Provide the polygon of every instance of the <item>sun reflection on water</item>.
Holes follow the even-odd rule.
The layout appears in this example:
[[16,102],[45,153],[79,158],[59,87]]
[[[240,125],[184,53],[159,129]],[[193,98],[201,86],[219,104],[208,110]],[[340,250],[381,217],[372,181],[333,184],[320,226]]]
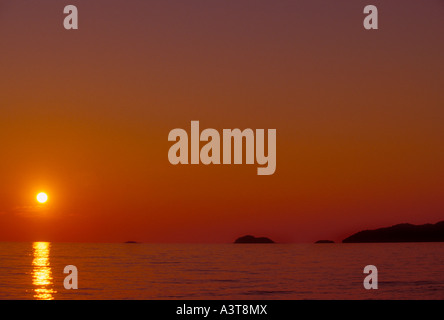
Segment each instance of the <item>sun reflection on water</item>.
[[49,257],[50,251],[50,243],[46,242],[33,242],[33,256],[34,258],[32,263],[33,267],[32,275],[32,279],[34,287],[34,298],[38,300],[54,300],[53,294],[57,292],[52,288],[53,284],[53,280]]

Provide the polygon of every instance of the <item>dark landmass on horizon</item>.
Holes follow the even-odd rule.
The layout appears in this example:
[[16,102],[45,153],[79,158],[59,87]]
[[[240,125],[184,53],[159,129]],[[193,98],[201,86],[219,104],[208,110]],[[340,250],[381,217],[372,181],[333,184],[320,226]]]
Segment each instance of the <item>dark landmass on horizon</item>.
[[250,235],[245,235],[247,236],[240,237],[235,240],[234,243],[241,244],[256,243],[254,244],[265,243],[275,243],[274,241],[266,237],[257,237]]
[[444,220],[435,224],[412,225],[408,223],[398,224],[390,227],[380,228],[372,230],[366,230],[358,232],[348,237],[341,242],[346,243],[376,243],[399,242],[444,242]]
[[335,243],[334,241],[330,240],[319,240],[314,243],[316,244],[326,244]]

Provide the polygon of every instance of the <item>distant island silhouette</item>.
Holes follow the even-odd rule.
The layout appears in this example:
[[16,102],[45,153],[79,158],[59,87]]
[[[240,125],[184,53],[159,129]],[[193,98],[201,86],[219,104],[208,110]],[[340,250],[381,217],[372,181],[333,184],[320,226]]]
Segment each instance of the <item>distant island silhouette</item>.
[[127,244],[137,244],[140,242],[134,241],[127,241],[123,243]]
[[322,244],[335,243],[334,241],[330,240],[319,240],[314,243],[316,244]]
[[250,235],[245,235],[247,236],[240,237],[235,240],[234,243],[239,244],[245,244],[252,243],[256,244],[263,243],[275,243],[274,241],[266,237],[257,237]]
[[444,242],[444,220],[435,224],[412,225],[408,223],[398,224],[393,226],[371,230],[366,230],[358,232],[343,240],[342,243],[375,243],[398,242]]

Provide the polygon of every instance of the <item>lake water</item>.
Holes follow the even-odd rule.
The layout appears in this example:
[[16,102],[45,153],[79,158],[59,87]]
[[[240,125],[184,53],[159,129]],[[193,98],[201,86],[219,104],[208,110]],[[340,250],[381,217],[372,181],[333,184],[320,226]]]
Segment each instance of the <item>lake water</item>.
[[[342,244],[270,244],[266,245],[202,244],[112,244],[56,243],[35,242],[31,243],[0,243],[0,299],[286,299],[444,299],[444,243]],[[374,265],[378,268],[379,290],[365,290],[363,286],[365,265]],[[78,268],[79,290],[66,290],[62,284],[66,275],[63,271],[66,265],[74,265]]]

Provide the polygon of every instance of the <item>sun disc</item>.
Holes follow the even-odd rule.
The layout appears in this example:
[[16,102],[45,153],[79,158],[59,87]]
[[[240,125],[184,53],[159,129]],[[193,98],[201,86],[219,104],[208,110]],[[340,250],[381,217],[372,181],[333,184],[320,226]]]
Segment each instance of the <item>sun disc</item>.
[[48,197],[46,193],[42,192],[38,194],[37,197],[36,196],[38,202],[41,203],[45,203],[48,199]]

